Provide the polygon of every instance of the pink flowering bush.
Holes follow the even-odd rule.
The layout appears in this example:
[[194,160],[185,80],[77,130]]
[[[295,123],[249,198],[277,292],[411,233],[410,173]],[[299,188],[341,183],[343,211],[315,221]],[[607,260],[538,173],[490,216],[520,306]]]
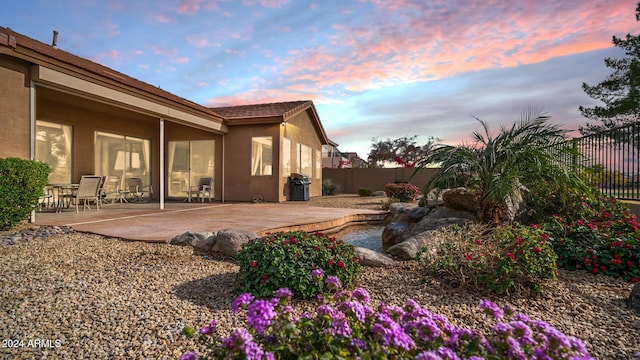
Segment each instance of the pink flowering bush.
[[[449,323],[446,317],[431,312],[409,298],[403,306],[395,306],[382,303],[375,308],[370,304],[368,292],[360,287],[351,292],[342,290],[339,279],[333,276],[324,277],[321,271],[317,271],[313,278],[318,282],[324,282],[327,292],[318,298],[318,304],[314,311],[296,316],[289,304],[292,294],[288,289],[278,289],[270,300],[257,299],[247,293],[239,296],[231,305],[232,313],[244,315],[246,326],[234,329],[228,337],[217,334],[215,321],[201,328],[197,339],[206,343],[211,352],[200,358],[223,359],[254,359],[258,360],[283,359],[412,359],[418,360],[449,359],[592,359],[582,341],[567,335],[543,321],[530,319],[527,315],[516,312],[510,307],[501,308],[487,299],[480,302],[479,308],[495,319],[496,323],[486,335],[475,329],[457,327]],[[194,351],[182,355],[181,360],[193,360],[199,357]],[[195,334],[195,329],[185,328],[184,333]]]
[[401,202],[408,202],[415,201],[420,194],[419,188],[414,185],[410,183],[389,183],[385,185],[385,192],[388,197],[391,198],[397,199]]
[[348,285],[352,284],[360,271],[360,264],[352,245],[320,233],[309,233],[301,231],[295,232],[282,232],[269,234],[261,238],[255,239],[244,245],[236,257],[237,262],[240,267],[239,276],[241,291],[250,293],[258,297],[267,297],[272,295],[274,291],[280,288],[289,288],[296,296],[307,298],[315,296],[322,291],[322,283],[315,282],[309,273],[313,270],[322,268],[329,275],[336,276],[343,284]]
[[478,291],[487,291],[497,294],[516,292],[525,293],[529,291],[540,292],[542,283],[547,280],[555,280],[557,275],[556,256],[550,244],[550,237],[537,225],[526,226],[517,224],[495,227],[489,232],[487,228],[478,226],[465,228],[453,227],[443,230],[441,236],[445,239],[435,252],[430,253],[426,252],[421,253],[419,258],[428,271],[450,284],[465,286]]

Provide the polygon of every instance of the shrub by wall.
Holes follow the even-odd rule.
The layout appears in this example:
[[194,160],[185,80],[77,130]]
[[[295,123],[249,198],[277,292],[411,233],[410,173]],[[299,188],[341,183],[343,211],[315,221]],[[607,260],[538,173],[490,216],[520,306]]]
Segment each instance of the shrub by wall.
[[27,218],[37,205],[38,199],[42,194],[46,185],[50,171],[49,165],[41,162],[16,158],[0,158],[0,229],[4,230],[9,229]]
[[410,183],[390,183],[385,185],[385,192],[389,198],[394,198],[398,199],[402,202],[410,202],[416,200],[420,192],[419,188],[414,185]]

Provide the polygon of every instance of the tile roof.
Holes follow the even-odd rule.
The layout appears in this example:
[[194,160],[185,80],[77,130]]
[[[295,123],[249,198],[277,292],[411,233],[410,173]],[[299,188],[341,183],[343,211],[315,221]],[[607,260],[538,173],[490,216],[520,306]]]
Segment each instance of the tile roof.
[[327,144],[329,140],[312,101],[310,100],[245,105],[222,107],[215,107],[211,109],[224,117],[226,125],[242,125],[266,123],[278,123],[284,121],[301,112],[309,110],[311,119],[323,144]]
[[210,109],[221,115],[227,120],[233,122],[233,119],[262,118],[282,118],[283,120],[292,115],[313,106],[313,102],[309,100],[302,101],[298,101],[273,103],[244,105],[223,107],[214,107]]
[[[164,99],[216,117],[220,119],[220,115],[208,108],[163,90],[157,87],[131,77],[127,75],[89,60],[72,54],[58,48],[41,42],[16,32],[11,29],[0,26],[0,47],[5,46],[13,49],[14,51],[27,56],[29,61],[46,66],[65,65],[64,68],[74,71],[80,69],[98,76],[102,78],[106,78],[112,81]],[[27,54],[24,50],[32,52]]]

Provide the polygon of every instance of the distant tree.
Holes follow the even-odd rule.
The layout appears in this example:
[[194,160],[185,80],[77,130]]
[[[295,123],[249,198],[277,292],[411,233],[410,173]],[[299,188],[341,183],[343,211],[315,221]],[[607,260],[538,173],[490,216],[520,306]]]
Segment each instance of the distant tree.
[[376,137],[372,138],[372,142],[371,149],[368,155],[369,164],[375,167],[380,167],[386,162],[395,162],[400,166],[410,168],[415,166],[416,162],[426,156],[432,149],[438,139],[430,136],[427,143],[423,145],[416,144],[417,135],[412,136],[407,136],[395,139],[388,138],[384,140],[380,140]]
[[[606,58],[604,61],[606,66],[613,69],[613,73],[608,76],[605,80],[594,86],[583,83],[582,88],[591,98],[602,101],[604,106],[596,106],[589,108],[582,106],[578,107],[584,117],[601,123],[589,123],[584,127],[580,127],[580,132],[584,135],[592,134],[638,121],[640,117],[640,35],[627,34],[625,38],[612,37],[614,46],[625,50],[626,57],[619,59]],[[640,1],[636,7],[636,19],[640,22]]]

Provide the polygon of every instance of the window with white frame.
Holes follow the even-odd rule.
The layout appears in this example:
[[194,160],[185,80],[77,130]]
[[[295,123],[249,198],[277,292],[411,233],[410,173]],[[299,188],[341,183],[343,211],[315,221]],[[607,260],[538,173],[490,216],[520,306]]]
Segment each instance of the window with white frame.
[[291,140],[287,138],[283,138],[282,143],[281,160],[282,158],[282,175],[280,176],[286,177],[290,176],[291,172]]
[[251,176],[263,176],[272,175],[273,157],[272,137],[252,137],[252,147]]
[[313,165],[312,162],[313,161],[312,154],[312,148],[306,145],[298,144],[297,147],[298,173],[306,175],[310,177],[312,176]]

